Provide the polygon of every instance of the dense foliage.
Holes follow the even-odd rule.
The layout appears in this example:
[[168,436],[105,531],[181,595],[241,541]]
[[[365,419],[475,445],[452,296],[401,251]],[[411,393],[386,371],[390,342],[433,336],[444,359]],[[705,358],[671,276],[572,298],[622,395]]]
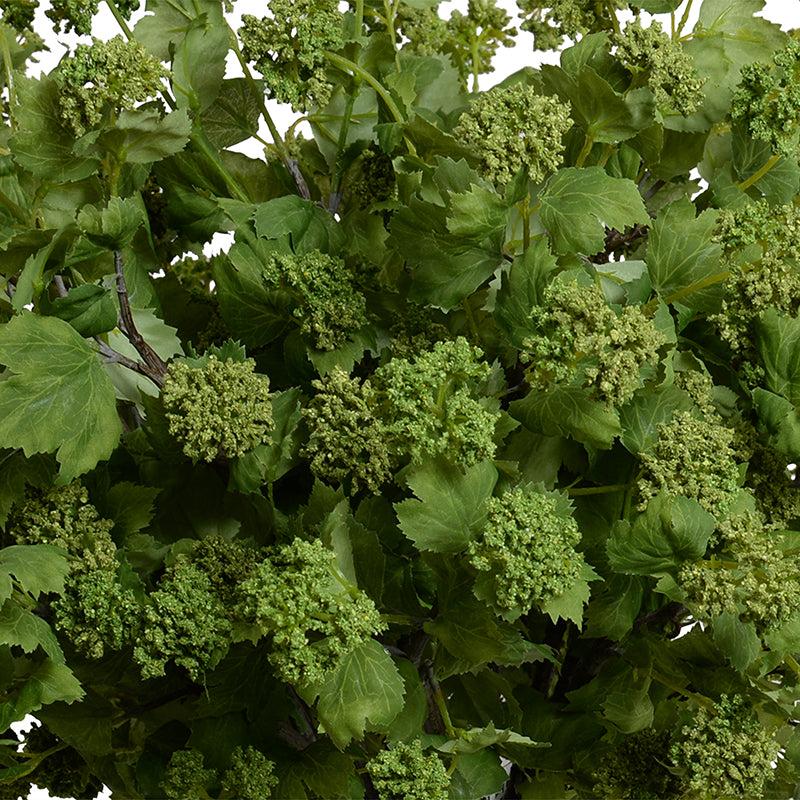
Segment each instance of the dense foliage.
[[[433,0],[272,0],[262,18],[245,15],[233,31],[221,0],[150,0],[134,26],[136,2],[107,0],[121,33],[108,41],[84,39],[48,76],[25,76],[43,43],[31,27],[37,0],[0,0],[1,115],[0,170],[0,798],[26,797],[32,783],[63,796],[92,799],[104,784],[119,798],[354,798],[452,800],[483,798],[789,799],[800,791],[800,735],[795,728],[800,681],[800,491],[786,466],[800,455],[800,41],[759,16],[763,0],[701,0],[697,24],[689,30],[691,0],[520,0],[520,24],[540,49],[563,47],[559,66],[524,67],[486,92],[493,57],[518,34],[508,14],[491,0],[477,0],[445,19]],[[98,0],[58,0],[47,13],[58,29],[89,34]],[[277,133],[265,101],[288,101],[313,134]],[[233,235],[231,249],[210,257],[208,245],[219,232]],[[256,139],[264,158],[246,157],[235,146]],[[31,713],[41,722],[22,735],[10,727]],[[244,77],[225,77],[232,57]]]

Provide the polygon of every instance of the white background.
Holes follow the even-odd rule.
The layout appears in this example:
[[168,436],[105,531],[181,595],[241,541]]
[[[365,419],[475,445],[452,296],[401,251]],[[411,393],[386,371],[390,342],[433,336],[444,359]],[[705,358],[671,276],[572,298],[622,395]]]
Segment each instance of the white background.
[[[495,61],[496,72],[481,76],[481,89],[486,89],[524,66],[535,66],[542,63],[558,63],[558,53],[533,53],[533,36],[523,31],[516,38],[515,47],[501,49]],[[37,32],[44,37],[50,52],[40,54],[38,62],[30,71],[34,75],[52,70],[67,51],[82,41],[89,41],[88,37],[80,37],[73,34],[56,35],[52,31],[52,24],[44,15],[49,3],[43,2],[38,10],[34,26]],[[785,28],[800,27],[800,0],[767,0],[763,16],[780,24]],[[101,3],[102,9],[95,17],[93,25],[93,36],[106,40],[118,34],[119,30],[105,4]],[[228,15],[232,24],[237,28],[242,14],[263,15],[266,5],[265,0],[237,0],[234,14]],[[290,106],[269,102],[269,109],[280,131],[284,132],[296,117]],[[440,15],[447,18],[454,8],[466,12],[467,0],[450,0],[440,5]],[[260,145],[253,139],[234,148],[254,157],[262,157]],[[498,4],[506,9],[515,20],[516,7],[513,0],[499,0]],[[227,77],[234,77],[241,74],[235,59],[230,57]],[[44,800],[51,796],[45,791],[34,788],[29,800]],[[690,26],[695,21],[698,12],[696,7],[690,18]],[[143,11],[132,16],[131,25],[142,16]],[[260,133],[269,140],[269,134],[262,122],[263,129]],[[697,0],[694,6],[699,7],[701,3]],[[30,717],[24,725],[30,724]],[[665,25],[668,29],[668,16]]]

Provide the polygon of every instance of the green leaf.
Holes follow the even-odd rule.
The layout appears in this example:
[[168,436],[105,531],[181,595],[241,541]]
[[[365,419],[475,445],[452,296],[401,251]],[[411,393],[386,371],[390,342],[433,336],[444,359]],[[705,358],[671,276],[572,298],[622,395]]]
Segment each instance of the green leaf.
[[501,287],[497,294],[494,312],[494,318],[510,343],[517,347],[521,347],[523,341],[530,333],[530,315],[533,308],[541,303],[543,290],[550,274],[557,268],[557,261],[550,252],[546,241],[541,238],[534,241],[522,255],[517,256],[507,272],[503,272]]
[[285,292],[267,289],[262,276],[262,264],[269,251],[260,242],[252,247],[248,244],[236,242],[229,252],[229,263],[223,262],[214,266],[214,279],[216,283],[221,313],[229,331],[249,348],[264,346],[282,334],[290,325],[291,304],[289,296]]
[[336,746],[343,750],[352,739],[361,740],[368,725],[370,730],[386,730],[403,708],[404,684],[400,673],[390,657],[378,642],[370,640],[344,656],[336,670],[321,688],[317,708],[321,724]]
[[288,472],[298,461],[299,456],[300,440],[297,430],[302,418],[302,411],[300,402],[301,392],[299,388],[294,388],[273,394],[271,398],[273,411],[273,428],[271,432],[272,444],[259,446],[244,455],[231,461],[231,479],[238,490],[247,493],[258,492],[264,484],[276,481]]
[[50,309],[52,315],[67,322],[83,337],[89,337],[110,331],[117,326],[118,318],[118,310],[112,292],[99,285],[90,283],[70,288],[66,296],[55,298]]
[[721,293],[721,284],[727,276],[726,266],[721,263],[722,252],[721,245],[713,239],[718,212],[710,209],[703,212],[695,219],[695,207],[686,197],[675,202],[661,212],[652,227],[649,239],[646,261],[653,286],[666,302],[679,302],[693,309],[706,311],[713,310],[718,306]]
[[605,243],[605,227],[622,231],[636,224],[646,225],[650,220],[635,183],[627,179],[609,177],[601,167],[570,167],[558,171],[547,182],[540,196],[542,223],[550,235],[556,253],[578,252],[590,256],[602,250]]
[[[13,708],[7,709],[0,705],[0,724],[7,720],[8,723],[22,719],[27,715],[37,711],[44,706],[57,702],[63,702],[69,704],[82,699],[85,694],[79,682],[73,673],[65,664],[56,662],[52,659],[48,659],[37,665],[22,685],[13,701]],[[12,718],[7,719],[6,713]]]
[[498,474],[491,462],[486,461],[475,465],[462,472],[459,468],[442,462],[426,464],[412,472],[408,479],[408,484],[418,499],[410,499],[397,503],[395,507],[402,531],[419,549],[443,553],[456,553],[464,549],[485,520],[485,503],[492,494]]
[[409,202],[393,215],[389,242],[413,267],[412,299],[448,310],[454,307],[486,281],[503,262],[502,248],[506,225],[506,214],[500,210],[506,203],[462,160],[439,158],[431,178],[436,188],[409,198]]
[[17,98],[17,105],[15,110],[16,130],[10,142],[12,153],[16,162],[35,175],[54,183],[59,183],[83,180],[96,172],[99,163],[96,158],[73,154],[74,137],[57,122],[62,118],[58,100],[58,87],[56,81],[50,77],[34,80],[19,73],[15,79],[15,91]]
[[190,119],[185,109],[180,109],[162,117],[160,113],[152,109],[138,109],[134,111],[122,111],[119,115],[114,129],[103,134],[102,140],[111,149],[118,151],[122,160],[132,164],[146,164],[159,161],[180,152],[187,145],[192,128]]
[[172,63],[172,85],[175,98],[180,108],[187,108],[196,113],[204,110],[212,104],[220,92],[225,72],[225,57],[229,49],[231,32],[229,27],[219,13],[221,9],[218,5],[213,13],[198,15],[192,22],[182,39],[176,43]]
[[27,259],[17,282],[17,287],[12,300],[12,307],[18,314],[37,297],[38,297],[44,288],[43,277],[46,265],[52,253],[58,237],[53,237],[48,245],[42,248]]
[[713,621],[712,630],[714,641],[737,671],[742,672],[756,659],[761,652],[761,643],[753,622],[742,622],[736,614],[725,612]]
[[652,725],[654,716],[654,707],[649,695],[649,689],[651,680],[648,672],[631,669],[626,665],[605,689],[605,698],[602,703],[603,716],[624,733],[629,734],[648,728]]
[[0,645],[19,646],[25,653],[33,653],[39,646],[55,663],[64,664],[64,656],[60,646],[53,632],[48,623],[28,610],[19,605],[12,599],[7,599],[0,609]]
[[662,386],[638,391],[634,396],[620,411],[620,421],[622,428],[621,442],[633,455],[645,452],[654,445],[658,437],[658,425],[669,421],[676,412],[691,410],[692,402],[687,393],[673,386]]
[[680,496],[670,496],[662,492],[649,502],[644,512],[635,519],[632,526],[622,522],[615,525],[607,546],[608,559],[613,569],[621,573],[639,575],[658,575],[672,573],[685,561],[699,559],[705,554],[709,539],[716,525],[714,517],[703,509],[696,501]]
[[312,203],[295,195],[289,195],[268,201],[257,206],[253,217],[256,231],[259,236],[269,239],[277,239],[289,234],[296,241],[302,239],[314,219],[314,207]]
[[77,223],[89,240],[96,244],[112,250],[119,249],[129,244],[145,219],[145,213],[139,198],[126,198],[112,197],[104,207],[90,205],[85,207],[78,213]]
[[756,324],[756,346],[761,357],[766,377],[767,388],[772,392],[783,397],[796,406],[800,401],[800,319],[779,314],[774,308],[770,308],[761,315]]
[[402,710],[393,721],[387,732],[388,738],[392,741],[403,741],[414,738],[423,730],[424,722],[428,714],[428,703],[426,690],[420,678],[419,671],[413,663],[404,659],[400,659],[395,663],[404,681],[404,705]]
[[115,529],[121,536],[126,537],[138,532],[148,526],[154,514],[154,504],[160,490],[155,488],[135,484],[129,481],[123,481],[113,485],[98,504],[103,516],[114,521]]
[[588,626],[585,635],[589,637],[606,637],[615,641],[621,640],[632,628],[641,608],[644,592],[643,580],[637,576],[614,575],[604,584],[604,591],[589,603],[586,614]]
[[64,480],[69,480],[91,469],[100,461],[109,457],[118,443],[122,427],[117,413],[113,387],[94,351],[66,322],[50,317],[39,317],[26,312],[0,327],[0,362],[7,366],[13,375],[0,383],[0,446],[21,449],[26,453],[56,452]]
[[511,415],[532,431],[551,436],[559,435],[571,436],[578,441],[602,449],[609,449],[615,437],[619,436],[622,430],[617,412],[612,407],[588,397],[587,393],[579,387],[555,387],[545,392],[530,392],[525,398],[511,402],[509,410]]
[[589,582],[600,578],[590,566],[584,563],[581,567],[581,572],[572,586],[561,595],[553,598],[541,604],[541,610],[549,616],[554,623],[561,619],[573,621],[578,627],[582,625],[584,606],[589,600],[591,592]]
[[245,78],[232,78],[224,81],[219,94],[211,105],[206,108],[201,116],[203,131],[214,146],[221,148],[226,148],[245,140],[257,134],[261,112],[258,93],[264,92],[260,82],[255,82],[253,89]]
[[495,794],[500,791],[509,777],[501,765],[499,756],[491,751],[482,750],[474,753],[460,753],[455,762],[456,768],[450,780],[449,793],[450,800],[473,800]]
[[10,597],[10,580],[7,585],[8,590],[4,597],[3,584],[4,576],[14,576],[23,590],[38,600],[41,593],[62,593],[64,586],[64,581],[70,570],[66,552],[57,547],[44,544],[34,545],[13,545],[0,550],[0,602]]
[[785,398],[763,389],[757,387],[752,394],[753,401],[761,426],[768,436],[771,446],[789,459],[796,457],[800,450],[800,414],[795,406]]

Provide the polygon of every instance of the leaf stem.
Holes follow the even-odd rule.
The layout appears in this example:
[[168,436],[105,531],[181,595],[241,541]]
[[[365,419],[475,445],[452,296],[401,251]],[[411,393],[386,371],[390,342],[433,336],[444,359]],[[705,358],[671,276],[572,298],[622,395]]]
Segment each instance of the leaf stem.
[[114,0],[105,0],[108,7],[126,38],[130,41],[134,39],[133,33],[118,8]]
[[677,31],[678,36],[681,37],[684,29],[688,21],[690,15],[694,0],[688,0],[682,15],[678,24]]
[[758,170],[746,179],[738,183],[738,187],[741,191],[745,191],[762,179],[782,158],[781,154],[773,154]]
[[[310,199],[311,195],[308,186],[296,160],[291,157],[283,138],[280,134],[275,123],[270,114],[264,100],[263,92],[258,86],[250,70],[249,65],[238,44],[235,33],[231,31],[232,48],[242,69],[245,80],[258,105],[261,114],[269,130],[273,140],[273,144],[276,148],[284,164],[295,182],[300,196],[304,199]],[[363,0],[362,1],[362,16],[363,14]]]
[[585,487],[571,488],[567,489],[567,493],[571,496],[595,495],[609,493],[614,493],[627,490],[635,484],[627,483],[629,484],[618,484],[602,486]]
[[582,167],[584,164],[594,145],[594,138],[587,130],[583,146],[577,157],[575,164],[578,167]]
[[694,701],[700,705],[713,712],[715,711],[715,706],[713,701],[709,698],[682,687],[675,683],[665,676],[658,672],[652,670],[651,677],[659,683],[678,694]]
[[13,65],[8,42],[5,31],[0,35],[5,76],[8,90],[9,123],[12,131],[16,129],[16,124],[13,111],[16,105],[16,99],[15,84],[13,74]]

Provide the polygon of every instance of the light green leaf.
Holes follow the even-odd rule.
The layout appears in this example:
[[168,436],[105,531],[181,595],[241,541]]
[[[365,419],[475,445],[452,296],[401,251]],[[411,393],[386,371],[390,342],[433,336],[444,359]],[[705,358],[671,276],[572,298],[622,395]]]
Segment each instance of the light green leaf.
[[613,575],[605,584],[603,593],[589,603],[586,614],[588,627],[585,635],[589,637],[606,637],[615,641],[621,640],[631,629],[641,608],[644,592],[642,578],[634,576]]
[[644,512],[637,517],[631,527],[622,521],[615,526],[607,545],[608,558],[613,569],[624,574],[657,575],[674,572],[685,560],[697,560],[705,554],[709,538],[716,525],[714,517],[703,509],[696,501],[680,496],[670,496],[662,492],[649,502]]
[[69,480],[91,469],[100,461],[109,457],[117,444],[121,431],[113,387],[96,354],[84,339],[65,322],[51,317],[39,317],[26,312],[0,327],[0,362],[7,366],[13,375],[0,383],[0,446],[23,449],[26,455],[45,452],[56,452],[64,479]]
[[59,593],[63,591],[65,579],[70,569],[66,552],[57,547],[43,544],[33,545],[13,545],[0,550],[0,602],[10,596],[10,592],[3,597],[2,584],[4,576],[14,576],[19,583],[22,589],[37,599],[41,593]]
[[95,173],[99,164],[97,158],[73,155],[74,137],[58,123],[62,117],[58,101],[58,87],[55,79],[48,76],[36,81],[19,73],[15,79],[15,91],[18,101],[15,110],[16,130],[10,142],[11,150],[15,160],[23,167],[35,175],[54,183],[80,181]]
[[357,648],[344,657],[332,675],[321,688],[317,708],[321,725],[338,748],[343,749],[352,739],[361,740],[368,725],[370,730],[386,730],[403,708],[404,685],[402,677],[390,657],[378,642],[370,640]]
[[631,453],[636,454],[647,451],[654,445],[658,437],[658,425],[669,421],[676,412],[691,410],[692,402],[687,393],[674,386],[662,386],[638,391],[634,396],[620,411],[620,421],[622,428],[621,441]]
[[144,209],[138,198],[126,198],[112,197],[104,207],[89,205],[81,209],[77,217],[77,223],[89,240],[96,244],[112,249],[119,249],[130,243],[139,227],[144,223],[145,215]]
[[[19,720],[47,705],[57,702],[72,703],[82,699],[85,694],[73,672],[64,664],[48,658],[35,668],[20,689],[14,701],[13,720]],[[0,717],[5,716],[0,708]]]
[[541,303],[543,290],[549,276],[557,267],[556,258],[550,253],[547,241],[541,237],[532,243],[524,254],[517,256],[507,272],[503,272],[501,287],[497,294],[493,317],[511,344],[517,347],[521,346],[526,336],[530,335],[530,315],[533,308]]
[[29,459],[20,451],[6,451],[0,450],[0,527],[5,526],[12,506],[21,496],[27,484],[44,485],[51,481],[54,470],[54,466],[46,456],[36,455]]
[[556,253],[578,252],[588,256],[600,252],[604,248],[606,226],[620,231],[637,224],[648,224],[649,218],[636,184],[627,179],[609,177],[601,167],[571,167],[560,170],[549,179],[540,196],[542,223],[549,233]]
[[722,252],[721,245],[712,240],[718,212],[711,209],[704,211],[695,220],[695,207],[688,198],[682,198],[661,212],[652,227],[649,239],[646,261],[653,286],[666,302],[678,302],[697,310],[713,310],[719,303],[722,282],[728,275],[727,266],[721,263]]
[[548,601],[541,604],[541,610],[549,616],[554,623],[561,619],[573,621],[580,628],[583,620],[584,605],[589,601],[591,590],[588,582],[601,579],[589,565],[584,563],[581,567],[581,572],[572,587],[559,596],[552,598]]
[[761,315],[756,325],[756,346],[760,354],[765,371],[767,388],[774,393],[782,396],[796,406],[800,403],[800,319],[779,314],[775,309],[771,308]]
[[485,520],[485,503],[491,495],[497,478],[497,471],[491,462],[485,461],[468,468],[465,473],[457,467],[444,463],[430,463],[418,468],[408,477],[408,484],[418,499],[408,499],[394,505],[403,533],[414,542],[418,549],[444,553],[460,552],[465,548]]
[[219,11],[210,15],[202,14],[194,19],[183,37],[176,44],[172,61],[172,85],[175,98],[180,108],[187,108],[196,113],[201,112],[210,106],[219,94],[225,72],[225,57],[230,46],[231,31],[226,21],[219,19]]
[[297,463],[300,444],[297,428],[302,418],[302,411],[300,402],[301,392],[298,387],[271,395],[273,413],[273,428],[270,435],[273,442],[269,445],[260,445],[248,453],[231,461],[231,480],[238,490],[247,493],[258,492],[264,484],[273,482],[279,479]]
[[724,612],[712,622],[712,630],[714,641],[736,670],[743,672],[758,656],[761,652],[761,643],[753,622],[742,622],[737,615],[728,612]]
[[162,117],[158,111],[151,109],[137,109],[133,111],[122,111],[119,115],[115,128],[103,134],[102,139],[106,144],[119,152],[122,159],[133,164],[146,164],[158,161],[180,152],[188,142],[192,127],[190,119],[185,109],[180,109]]
[[578,441],[602,449],[609,449],[622,430],[617,412],[612,407],[588,397],[587,393],[579,387],[555,387],[545,392],[531,392],[524,398],[510,404],[510,413],[530,430],[550,436],[571,436]]
[[500,229],[505,227],[508,209],[504,199],[493,190],[481,185],[471,184],[469,190],[465,192],[451,194],[449,198],[450,206],[446,223],[448,231],[455,236],[480,240],[493,235]]
[[752,394],[753,402],[761,425],[768,435],[771,446],[784,455],[789,459],[795,458],[800,452],[800,414],[795,406],[785,398],[763,389],[757,387]]
[[263,92],[260,82],[255,82],[256,89],[253,89],[245,78],[232,78],[224,81],[219,94],[211,105],[206,108],[202,115],[202,126],[204,132],[215,147],[226,148],[245,140],[258,133],[259,121],[261,113],[257,92]]
[[12,599],[7,599],[0,609],[0,645],[19,646],[25,653],[33,653],[40,645],[45,653],[54,661],[60,664],[64,663],[64,656],[60,646],[50,626],[41,618],[19,605]]
[[69,289],[66,296],[55,298],[52,303],[52,315],[69,323],[81,336],[88,337],[107,332],[116,327],[118,319],[118,309],[111,291],[99,285],[87,283]]

